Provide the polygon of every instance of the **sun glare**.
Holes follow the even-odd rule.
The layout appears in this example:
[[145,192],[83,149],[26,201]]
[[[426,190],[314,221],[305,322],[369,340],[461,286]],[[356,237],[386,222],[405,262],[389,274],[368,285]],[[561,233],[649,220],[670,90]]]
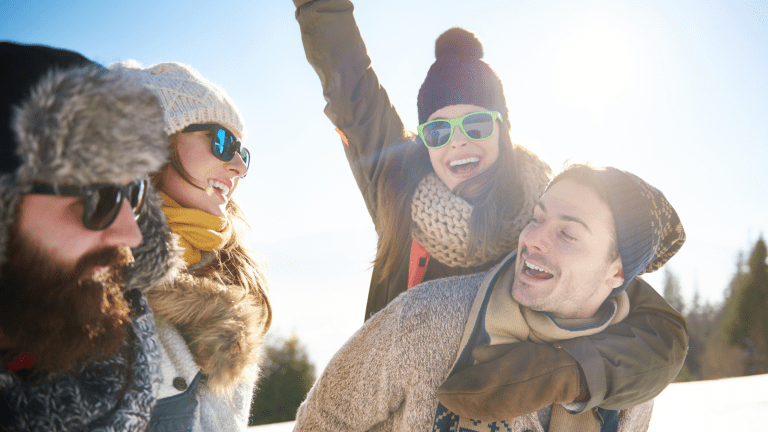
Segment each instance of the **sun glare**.
[[642,73],[637,50],[632,42],[626,26],[622,27],[622,22],[603,13],[593,13],[588,16],[574,20],[577,24],[567,28],[553,40],[552,73],[552,90],[556,99],[565,104],[585,111],[599,121],[619,99],[626,98],[632,90],[637,91],[636,85],[638,78]]

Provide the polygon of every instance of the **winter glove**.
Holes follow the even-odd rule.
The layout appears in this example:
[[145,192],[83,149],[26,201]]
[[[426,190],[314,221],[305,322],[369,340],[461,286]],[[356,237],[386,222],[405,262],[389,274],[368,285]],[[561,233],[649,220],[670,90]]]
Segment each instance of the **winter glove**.
[[448,378],[437,390],[438,400],[446,407],[456,414],[477,420],[490,421],[510,419],[536,411],[553,403],[564,404],[588,399],[589,395],[586,380],[574,358],[563,349],[526,342],[476,347],[473,352],[476,364],[458,372]]

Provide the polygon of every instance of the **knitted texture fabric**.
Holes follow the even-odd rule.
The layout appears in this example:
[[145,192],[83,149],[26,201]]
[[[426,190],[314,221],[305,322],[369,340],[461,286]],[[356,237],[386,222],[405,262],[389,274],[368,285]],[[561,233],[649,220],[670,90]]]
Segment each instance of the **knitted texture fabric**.
[[549,179],[549,167],[535,155],[521,147],[515,145],[514,150],[517,156],[523,193],[521,205],[517,213],[507,215],[501,222],[503,226],[502,234],[491,243],[476,245],[476,253],[470,256],[469,251],[469,228],[473,206],[460,197],[453,194],[433,172],[423,178],[415,191],[412,202],[412,237],[423,246],[436,259],[446,265],[453,267],[471,267],[498,260],[517,248],[519,235],[531,218],[536,200],[541,196]]
[[680,250],[686,239],[683,226],[675,210],[668,201],[663,193],[634,174],[611,167],[595,168],[578,165],[569,168],[555,178],[549,186],[558,182],[561,177],[568,179],[570,170],[586,170],[597,177],[604,187],[614,218],[618,244],[624,275],[624,283],[619,287],[614,289],[611,295],[615,296],[622,292],[636,276],[656,271]]
[[423,178],[414,194],[412,202],[412,219],[415,224],[412,229],[413,238],[421,244],[436,259],[449,266],[474,266],[482,263],[478,256],[470,257],[467,253],[469,238],[470,219],[473,207],[463,199],[453,194],[433,172]]
[[108,432],[135,432],[144,431],[148,425],[161,379],[159,346],[153,316],[144,298],[138,295],[133,302],[133,311],[142,310],[141,315],[134,316],[131,321],[131,333],[119,351],[105,360],[84,364],[75,376],[64,374],[51,374],[35,380],[20,380],[11,373],[0,372],[0,398],[6,401],[13,410],[12,424],[2,424],[14,431],[57,431],[88,430]]
[[490,66],[482,60],[483,52],[482,44],[472,32],[459,28],[453,28],[446,31],[436,40],[435,54],[436,60],[429,69],[427,76],[419,91],[417,101],[419,123],[425,123],[431,114],[446,106],[458,104],[471,104],[500,112],[507,128],[508,124],[508,110],[502,84],[499,78]]
[[242,141],[245,137],[244,125],[239,112],[224,90],[209,81],[192,67],[181,63],[171,62],[157,64],[146,68],[134,61],[112,63],[109,69],[126,71],[155,93],[161,102],[165,115],[165,129],[168,134],[180,132],[186,127],[193,124],[218,124],[224,126],[237,135]]
[[159,192],[164,200],[162,209],[167,218],[167,222],[172,232],[180,236],[178,240],[180,245],[184,250],[183,258],[187,265],[198,263],[201,259],[201,252],[219,250],[229,241],[232,235],[232,228],[227,219],[228,218],[215,216],[201,210],[183,207],[163,192]]
[[683,226],[675,210],[668,201],[663,193],[634,174],[609,167],[601,174],[604,178],[616,224],[619,246],[625,273],[625,282],[622,289],[636,276],[658,270],[673,256],[679,251],[686,239]]
[[[298,411],[294,431],[298,432],[326,430],[359,430],[399,432],[416,432],[431,431],[438,403],[436,390],[445,379],[455,359],[471,306],[478,291],[488,272],[429,281],[419,285],[394,299],[390,305],[369,319],[335,355],[316,382]],[[516,418],[502,431],[545,431],[536,412]],[[643,404],[628,409],[628,414],[650,412],[648,404]],[[619,430],[630,432],[645,430],[636,424],[621,424]]]
[[181,391],[173,386],[173,381],[178,378],[184,379],[185,385],[191,383],[195,376],[201,369],[195,362],[184,339],[174,326],[157,319],[156,324],[158,331],[158,339],[162,348],[161,350],[161,369],[164,381],[158,392],[158,399],[176,395]]
[[[510,288],[514,282],[516,253],[512,253],[490,272],[479,289],[473,304],[456,361],[452,369],[462,368],[462,362],[469,362],[466,354],[485,342],[485,337],[479,341],[468,336],[476,332],[487,334],[489,344],[513,343],[527,340],[537,343],[544,344],[596,334],[625,318],[629,311],[629,299],[625,292],[617,297],[607,299],[595,316],[584,319],[555,319],[551,315],[537,312],[519,304],[513,299]],[[554,405],[551,415],[552,423],[549,430],[555,432],[575,430],[587,432],[600,430],[599,423],[593,412],[587,411],[576,415],[570,414],[560,405]],[[484,422],[453,414],[441,404],[437,410],[435,430],[447,430],[458,424],[459,430],[474,431],[496,430],[502,423],[512,424],[513,420],[490,422]]]
[[[164,130],[160,104],[152,92],[122,74],[91,63],[78,54],[49,47],[0,43],[3,88],[22,90],[20,99],[0,98],[4,123],[8,122],[11,138],[2,137],[2,154],[12,150],[19,162],[0,174],[0,265],[5,261],[9,230],[15,221],[20,203],[35,181],[74,185],[110,183],[122,177],[145,178],[168,161],[168,137]],[[1,430],[63,431],[81,430],[116,431],[144,431],[147,426],[160,380],[158,343],[152,311],[141,293],[150,286],[172,277],[179,269],[172,240],[154,188],[149,187],[137,222],[143,238],[142,244],[132,250],[135,256],[144,251],[127,272],[123,292],[132,310],[127,336],[118,351],[103,360],[86,359],[79,363],[74,374],[53,373],[22,376],[3,370],[0,374],[0,400],[7,410],[0,409]],[[13,57],[5,62],[10,51]],[[13,119],[5,117],[12,111]]]

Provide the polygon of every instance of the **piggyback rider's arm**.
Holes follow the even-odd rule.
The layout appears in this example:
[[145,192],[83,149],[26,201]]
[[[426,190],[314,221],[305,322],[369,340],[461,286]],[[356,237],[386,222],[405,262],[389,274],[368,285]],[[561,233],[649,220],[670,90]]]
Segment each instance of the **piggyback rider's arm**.
[[399,115],[391,104],[388,96],[371,67],[371,61],[353,15],[354,5],[348,0],[293,0],[296,7],[296,18],[300,26],[302,40],[307,59],[320,78],[324,97],[327,103],[324,111],[335,127],[341,132],[345,153],[374,223],[377,223],[377,183],[383,167],[384,159],[393,146],[403,145],[404,127]]

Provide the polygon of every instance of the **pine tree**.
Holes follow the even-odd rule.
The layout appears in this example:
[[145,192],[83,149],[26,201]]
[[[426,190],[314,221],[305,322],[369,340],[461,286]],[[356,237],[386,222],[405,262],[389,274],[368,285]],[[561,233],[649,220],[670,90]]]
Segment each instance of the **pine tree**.
[[665,266],[663,276],[663,296],[672,307],[682,314],[684,314],[685,304],[682,295],[679,279],[675,273],[671,270],[669,266]]
[[768,371],[768,264],[766,263],[767,253],[765,241],[761,237],[757,242],[749,258],[747,271],[740,279],[732,299],[734,303],[730,309],[729,315],[725,329],[730,343],[746,348],[749,359],[747,373],[760,373]]
[[261,374],[261,378],[257,384],[258,389],[252,401],[249,421],[249,425],[260,425],[294,420],[298,408],[313,384],[315,379],[314,365],[308,360],[308,355],[295,336],[288,339],[273,341],[267,344],[264,363]]

